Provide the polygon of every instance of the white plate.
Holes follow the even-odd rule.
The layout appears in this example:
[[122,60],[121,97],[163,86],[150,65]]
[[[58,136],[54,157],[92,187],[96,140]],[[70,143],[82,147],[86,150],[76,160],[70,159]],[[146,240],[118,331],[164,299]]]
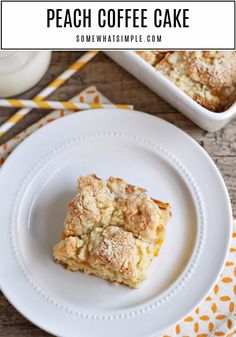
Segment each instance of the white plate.
[[[0,171],[1,234],[0,239],[0,278],[2,290],[11,303],[27,318],[40,327],[58,336],[78,337],[141,337],[152,336],[182,318],[200,302],[210,289],[220,272],[226,257],[231,231],[231,208],[226,188],[218,170],[212,161],[199,145],[183,132],[165,121],[143,113],[123,110],[100,110],[86,111],[63,118],[37,131],[19,146],[9,158]],[[159,256],[151,266],[147,280],[137,291],[124,286],[115,286],[103,280],[78,272],[70,273],[52,261],[52,247],[59,240],[66,212],[66,205],[75,192],[76,177],[93,172],[105,179],[109,176],[122,177],[130,182],[147,188],[151,196],[171,203],[173,216],[168,226],[167,238]]]

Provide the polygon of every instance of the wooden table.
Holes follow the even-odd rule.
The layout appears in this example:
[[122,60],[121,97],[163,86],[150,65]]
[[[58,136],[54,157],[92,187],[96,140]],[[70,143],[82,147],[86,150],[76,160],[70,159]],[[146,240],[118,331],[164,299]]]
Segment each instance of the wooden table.
[[[145,111],[162,118],[181,128],[195,139],[208,153],[214,161],[220,170],[224,178],[230,194],[234,215],[236,217],[236,119],[223,129],[214,133],[209,133],[200,129],[171,106],[151,91],[121,68],[101,52],[94,60],[81,70],[54,94],[49,98],[54,99],[67,100],[90,85],[94,85],[106,96],[114,102],[121,103],[133,104],[137,110]],[[7,336],[7,337],[50,336],[48,333],[42,331],[33,325],[20,315],[9,303],[1,293],[0,298],[0,337]],[[51,65],[47,74],[35,88],[20,97],[30,98],[37,94],[48,83],[64,69],[78,58],[80,52],[54,52]],[[0,140],[0,144],[4,142],[8,139],[45,115],[45,111],[38,110],[33,112],[17,125]],[[0,124],[10,116],[14,110],[5,109],[1,109],[0,118]]]

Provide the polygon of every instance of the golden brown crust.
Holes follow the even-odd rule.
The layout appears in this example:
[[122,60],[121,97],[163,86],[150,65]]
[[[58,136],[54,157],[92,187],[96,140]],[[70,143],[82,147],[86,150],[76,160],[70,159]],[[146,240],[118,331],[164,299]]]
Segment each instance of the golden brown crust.
[[116,282],[125,284],[135,288],[146,278],[146,271],[154,256],[157,256],[165,235],[165,228],[170,216],[170,205],[153,199],[148,196],[145,189],[127,183],[121,179],[111,177],[107,180],[103,180],[94,175],[85,176],[78,179],[78,192],[69,205],[62,240],[54,248],[54,259],[71,270],[80,270]]
[[168,51],[136,51],[136,53],[140,55],[145,61],[154,66],[156,65],[164,58],[167,53],[172,53]]
[[71,271],[81,270],[87,273],[95,275],[114,282],[123,283],[131,287],[136,288],[146,277],[146,271],[152,260],[153,256],[157,255],[159,248],[155,246],[134,238],[132,234],[119,227],[114,226],[110,226],[104,229],[97,227],[89,235],[85,235],[80,239],[77,237],[69,236],[54,246],[54,255],[55,261],[61,264]]
[[156,64],[156,55],[151,51],[137,51],[137,52],[143,59],[149,63],[149,64],[154,65]]
[[89,246],[90,252],[90,257],[93,265],[105,265],[109,269],[111,269],[115,272],[120,272],[126,277],[131,277],[134,271],[136,265],[138,261],[138,257],[136,249],[135,240],[132,234],[127,232],[122,229],[118,227],[112,226],[108,226],[105,230],[97,231],[92,233],[90,242]]
[[67,217],[65,221],[65,236],[69,236],[82,235],[89,232],[96,227],[106,227],[110,225],[123,227],[124,229],[133,233],[138,238],[154,242],[158,239],[156,229],[162,221],[162,217],[163,213],[170,214],[170,208],[167,203],[165,208],[161,207],[148,196],[145,189],[129,184],[119,178],[110,177],[107,181],[99,179],[94,174],[86,177],[81,177],[78,181],[78,192],[69,205]]
[[82,177],[78,180],[78,184],[77,186],[78,192],[69,204],[68,209],[68,213],[65,222],[65,235],[81,235],[90,231],[95,227],[100,226],[106,226],[109,224],[110,220],[113,210],[113,200],[114,198],[111,193],[105,182],[98,178],[94,174],[86,177]]
[[155,68],[177,85],[181,89],[202,106],[212,111],[219,112],[226,110],[235,100],[236,96],[236,51],[178,51],[174,52],[167,52],[162,59],[152,62]]
[[152,198],[153,202],[159,206],[159,208],[166,210],[169,210],[170,206],[170,204],[168,203],[163,202],[159,200]]

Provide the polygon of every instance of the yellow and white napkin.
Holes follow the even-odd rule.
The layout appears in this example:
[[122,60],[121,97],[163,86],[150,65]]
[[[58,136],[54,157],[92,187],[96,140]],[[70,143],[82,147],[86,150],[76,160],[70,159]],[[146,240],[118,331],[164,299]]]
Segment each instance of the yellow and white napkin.
[[161,334],[157,337],[207,337],[220,336],[231,337],[236,336],[236,220],[234,220],[234,229],[232,237],[230,250],[228,256],[224,269],[216,284],[214,286],[212,290],[202,303],[190,314],[177,324]]
[[[42,119],[31,126],[4,144],[0,146],[0,166],[1,166],[9,154],[14,150],[16,146],[20,143],[27,137],[35,131],[45,125],[59,118],[73,113],[72,111],[57,110],[52,112]],[[112,103],[108,99],[104,97],[101,93],[97,91],[96,87],[90,86],[85,90],[80,93],[70,101],[76,101],[82,103],[102,103],[107,104]]]
[[[226,264],[222,274],[210,293],[204,301],[191,313],[181,321],[164,332],[158,335],[158,337],[212,337],[217,336],[236,337],[236,219],[234,222],[234,232],[231,242],[231,246]],[[7,157],[16,147],[24,139],[42,126],[59,118],[72,113],[68,111],[54,111],[0,147],[0,164],[1,166]],[[76,96],[73,101],[85,102],[86,103],[112,103],[107,99],[101,93],[97,91],[96,87],[89,87]]]

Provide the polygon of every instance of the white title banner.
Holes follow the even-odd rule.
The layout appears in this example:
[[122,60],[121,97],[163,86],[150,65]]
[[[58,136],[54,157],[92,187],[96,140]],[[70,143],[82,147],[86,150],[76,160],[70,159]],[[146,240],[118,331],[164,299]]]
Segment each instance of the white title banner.
[[124,1],[105,2],[55,1],[1,1],[2,12],[1,29],[1,49],[133,49],[235,49],[235,18],[234,1],[216,1],[212,2],[204,1],[171,2],[165,1],[161,2],[153,1],[134,2]]

